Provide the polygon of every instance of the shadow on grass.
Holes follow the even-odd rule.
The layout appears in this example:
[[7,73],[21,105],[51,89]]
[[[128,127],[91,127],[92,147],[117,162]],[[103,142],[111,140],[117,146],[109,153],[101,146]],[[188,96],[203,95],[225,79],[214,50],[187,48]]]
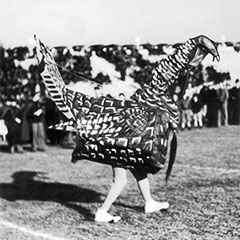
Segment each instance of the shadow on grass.
[[93,214],[87,209],[74,203],[88,203],[101,202],[101,194],[93,190],[82,188],[75,185],[56,182],[48,182],[49,178],[45,176],[47,174],[42,172],[28,171],[20,171],[16,172],[12,175],[13,180],[12,183],[0,183],[0,197],[9,201],[23,200],[28,201],[35,200],[40,201],[44,201],[55,202],[77,211],[89,220],[93,218]]
[[144,209],[142,206],[134,206],[127,204],[119,202],[114,203],[115,205],[126,208],[134,210],[137,212],[142,213]]

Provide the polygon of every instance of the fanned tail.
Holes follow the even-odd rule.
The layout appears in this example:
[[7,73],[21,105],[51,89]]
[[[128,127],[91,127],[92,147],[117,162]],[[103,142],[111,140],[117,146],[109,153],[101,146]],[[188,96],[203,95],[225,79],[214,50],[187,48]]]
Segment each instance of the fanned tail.
[[49,49],[35,36],[36,43],[37,47],[37,51],[39,63],[39,66],[40,74],[43,79],[43,81],[48,91],[50,96],[55,103],[58,109],[69,119],[73,119],[73,115],[70,109],[67,105],[64,99],[63,93],[64,87],[65,89],[65,84],[61,76],[54,59]]
[[75,123],[71,120],[67,122],[61,122],[57,124],[53,125],[51,125],[47,128],[51,129],[55,129],[57,130],[68,131],[75,132],[76,130]]

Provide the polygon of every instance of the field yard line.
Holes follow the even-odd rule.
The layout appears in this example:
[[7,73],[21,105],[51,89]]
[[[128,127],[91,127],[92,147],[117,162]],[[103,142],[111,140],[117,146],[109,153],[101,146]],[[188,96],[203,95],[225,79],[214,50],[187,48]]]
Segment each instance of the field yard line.
[[177,166],[184,166],[182,167],[192,169],[203,170],[212,171],[228,173],[235,173],[239,172],[240,174],[240,169],[229,169],[219,168],[205,167],[190,165],[178,164],[174,164]]
[[51,240],[66,240],[68,239],[53,236],[49,234],[45,233],[43,233],[33,230],[23,227],[22,227],[18,225],[7,221],[2,219],[0,219],[0,225],[11,228],[16,229],[22,232],[35,236],[35,237],[39,237]]

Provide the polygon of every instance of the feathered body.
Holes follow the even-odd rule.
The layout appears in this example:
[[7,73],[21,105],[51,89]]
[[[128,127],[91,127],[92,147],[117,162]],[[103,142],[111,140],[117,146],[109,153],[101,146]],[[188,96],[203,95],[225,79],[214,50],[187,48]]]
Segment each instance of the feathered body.
[[84,159],[127,168],[143,168],[150,173],[155,173],[163,167],[166,158],[168,145],[169,131],[177,128],[178,120],[178,108],[167,93],[168,88],[173,84],[178,77],[181,71],[191,66],[197,64],[209,53],[219,60],[219,56],[215,43],[204,35],[191,39],[177,48],[173,53],[162,60],[153,72],[152,80],[149,85],[145,85],[142,89],[138,89],[133,95],[130,100],[123,101],[106,97],[94,98],[69,89],[65,85],[52,56],[49,50],[37,39],[37,44],[38,50],[41,56],[40,71],[42,77],[51,97],[55,102],[57,107],[69,120],[73,128],[77,133],[77,145],[72,155],[72,162]]

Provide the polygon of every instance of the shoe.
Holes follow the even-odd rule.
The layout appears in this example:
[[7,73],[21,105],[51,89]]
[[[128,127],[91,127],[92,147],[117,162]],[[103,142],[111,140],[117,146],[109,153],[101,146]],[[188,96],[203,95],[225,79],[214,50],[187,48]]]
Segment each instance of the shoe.
[[24,153],[23,147],[21,145],[17,145],[17,153]]
[[95,215],[95,221],[98,222],[114,222],[114,223],[118,222],[121,218],[120,216],[113,216],[104,210],[100,209],[98,209]]
[[167,202],[158,202],[154,200],[151,200],[147,202],[145,206],[145,213],[149,213],[156,212],[161,210],[165,210],[169,208],[169,203]]
[[36,150],[43,152],[45,152],[45,149],[43,148],[39,148]]
[[22,150],[17,150],[17,153],[24,153],[24,151]]

